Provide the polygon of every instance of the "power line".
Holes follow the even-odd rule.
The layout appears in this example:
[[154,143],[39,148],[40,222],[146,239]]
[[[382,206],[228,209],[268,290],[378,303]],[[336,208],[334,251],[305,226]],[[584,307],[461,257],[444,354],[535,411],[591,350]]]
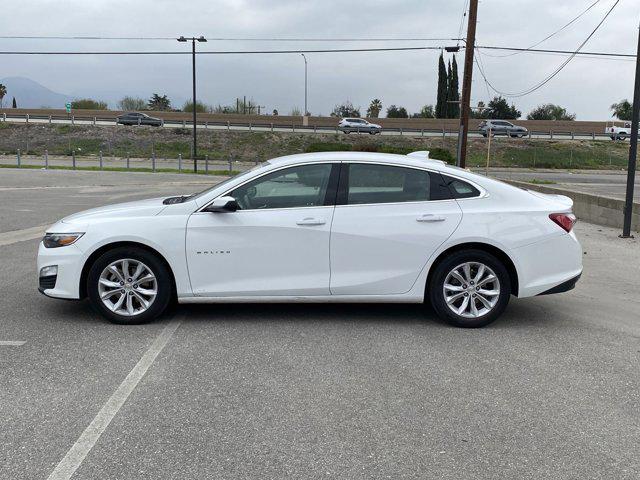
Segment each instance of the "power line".
[[563,62],[549,75],[541,81],[525,90],[518,92],[506,92],[496,89],[489,80],[488,80],[484,71],[476,61],[476,63],[479,67],[481,74],[489,86],[497,93],[504,96],[513,98],[527,95],[541,88],[549,82],[562,71],[575,56],[579,53],[581,49],[593,36],[615,8],[619,4],[620,0],[616,0],[614,3],[601,20],[587,37],[578,47],[575,51],[571,52],[569,57]]
[[[580,56],[580,55],[587,56],[619,57],[630,58],[636,59],[636,54],[628,54],[608,52],[594,52],[570,50],[546,49],[520,48],[514,47],[492,46],[477,46],[476,49],[495,50],[513,51],[529,53],[543,53],[564,54]],[[489,55],[483,54],[486,56],[491,56]]]
[[[419,47],[397,47],[375,48],[347,49],[316,49],[306,50],[302,49],[288,50],[273,50],[215,51],[197,51],[195,55],[234,55],[257,54],[283,54],[306,53],[337,53],[360,52],[378,52],[401,51],[440,50],[444,47],[437,47],[421,46]],[[191,52],[175,51],[0,51],[0,55],[191,55]]]
[[[256,41],[263,42],[384,42],[407,41],[458,41],[460,38],[438,38],[416,37],[360,37],[338,38],[316,37],[292,37],[288,38],[278,37],[218,37],[205,35],[208,41],[216,41],[233,42],[237,41],[248,42]],[[1,35],[0,39],[42,40],[143,40],[157,41],[164,40],[174,41],[177,37],[129,37],[107,36],[23,36]]]
[[464,20],[466,16],[468,7],[469,0],[465,0],[463,7],[458,34],[459,39],[457,40],[462,40],[462,34],[464,26]]
[[589,11],[602,0],[596,0],[574,18],[554,32],[548,35],[541,40],[535,43],[529,47],[509,54],[503,55],[486,55],[490,57],[503,58],[518,55],[524,52],[532,49],[543,43],[564,30],[574,23]]

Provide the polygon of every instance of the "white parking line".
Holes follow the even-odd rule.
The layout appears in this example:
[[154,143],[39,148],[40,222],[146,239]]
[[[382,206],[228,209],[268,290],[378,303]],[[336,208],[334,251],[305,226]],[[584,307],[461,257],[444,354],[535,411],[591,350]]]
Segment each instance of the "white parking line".
[[45,225],[42,225],[19,230],[2,233],[0,233],[0,246],[10,245],[11,244],[20,242],[39,238],[43,236],[45,232],[46,228],[50,227],[50,223]]
[[47,480],[69,480],[80,466],[87,455],[143,377],[158,355],[166,345],[181,323],[181,320],[173,320],[165,327],[142,357],[113,394],[107,401],[89,425],[49,476]]
[[0,341],[0,346],[21,346],[25,344],[27,342],[25,341]]

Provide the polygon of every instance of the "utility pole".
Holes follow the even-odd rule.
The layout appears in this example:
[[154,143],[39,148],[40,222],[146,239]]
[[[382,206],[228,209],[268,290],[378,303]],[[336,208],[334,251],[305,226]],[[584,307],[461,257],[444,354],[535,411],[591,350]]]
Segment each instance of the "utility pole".
[[192,100],[193,114],[192,118],[193,126],[193,142],[192,151],[194,166],[194,173],[197,173],[197,130],[196,93],[196,51],[195,42],[206,42],[207,40],[204,36],[187,38],[181,36],[176,40],[179,42],[186,42],[191,39],[192,45]]
[[470,104],[475,43],[477,18],[478,0],[470,0],[469,10],[465,57],[463,82],[458,143],[457,164],[460,168],[465,168],[466,164],[467,137],[469,129]]
[[640,116],[640,31],[639,29],[638,44],[636,62],[635,83],[633,105],[631,135],[630,141],[629,158],[627,173],[627,180],[626,197],[624,211],[624,217],[622,238],[631,238],[631,227],[633,208],[634,188],[637,158],[638,136]]

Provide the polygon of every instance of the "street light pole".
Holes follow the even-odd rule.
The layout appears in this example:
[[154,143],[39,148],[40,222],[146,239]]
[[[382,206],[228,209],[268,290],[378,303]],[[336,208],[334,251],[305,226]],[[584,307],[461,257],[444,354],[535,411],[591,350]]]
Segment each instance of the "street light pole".
[[197,121],[196,100],[196,51],[195,42],[205,42],[208,40],[203,36],[197,37],[187,37],[181,36],[176,40],[179,42],[186,42],[191,39],[192,45],[192,106],[193,110],[192,114],[193,132],[193,137],[192,154],[194,165],[194,173],[197,173]]
[[304,53],[301,54],[304,59],[305,65],[305,87],[304,112],[304,116],[307,116],[308,111],[307,104],[307,61],[306,57]]
[[627,179],[626,198],[624,210],[623,232],[621,238],[632,238],[631,229],[633,206],[634,188],[637,158],[638,136],[640,116],[640,31],[639,29],[638,46],[636,61],[635,83],[633,104],[629,159],[627,174]]

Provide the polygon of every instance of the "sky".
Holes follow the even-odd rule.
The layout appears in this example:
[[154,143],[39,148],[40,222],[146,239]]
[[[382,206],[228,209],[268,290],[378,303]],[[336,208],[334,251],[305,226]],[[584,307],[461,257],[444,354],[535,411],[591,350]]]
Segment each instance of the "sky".
[[[348,38],[385,37],[458,38],[466,0],[369,0],[362,2],[324,0],[42,0],[3,0],[0,35],[67,35],[164,37],[187,36],[258,38],[262,37],[289,38],[295,37]],[[311,114],[329,114],[335,105],[347,100],[360,107],[364,114],[372,98],[381,98],[384,110],[391,104],[405,107],[410,113],[436,101],[438,49],[423,51],[359,53],[308,53],[308,103]],[[0,56],[0,78],[23,75],[59,93],[106,100],[113,106],[124,94],[147,98],[153,93],[167,94],[178,108],[191,94],[191,59],[189,55],[157,56]],[[269,112],[276,108],[282,115],[304,107],[304,61],[299,53],[274,55],[200,55],[197,60],[198,98],[209,105],[230,104],[246,94]],[[532,94],[511,100],[525,115],[539,103],[558,103],[582,120],[608,120],[611,116],[610,105],[624,98],[632,99],[635,64],[633,60],[575,58],[556,78]],[[529,47],[570,21],[595,0],[481,0],[479,5],[477,45]],[[541,81],[567,58],[549,54],[523,54],[502,58],[490,57],[508,52],[480,51],[487,78],[496,89],[505,92],[521,91]],[[95,41],[0,39],[0,51],[135,50],[185,51],[191,46],[174,40],[146,41],[126,40]],[[622,0],[583,50],[636,54],[640,0]],[[457,43],[450,41],[359,42],[330,43],[312,42],[212,41],[197,46],[203,50],[256,50],[424,46],[443,47]],[[600,0],[591,10],[566,29],[537,48],[574,50],[589,34],[616,0]],[[472,105],[497,95],[485,83],[476,66],[473,74]],[[462,76],[463,51],[457,57]]]

